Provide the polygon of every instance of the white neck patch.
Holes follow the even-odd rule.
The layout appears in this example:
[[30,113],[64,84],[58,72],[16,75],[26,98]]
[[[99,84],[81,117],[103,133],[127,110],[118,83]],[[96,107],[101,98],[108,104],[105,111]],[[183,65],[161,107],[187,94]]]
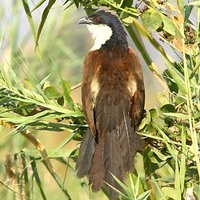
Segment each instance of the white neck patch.
[[102,45],[106,43],[106,41],[108,41],[111,37],[113,33],[111,28],[109,26],[102,24],[96,25],[92,24],[88,24],[87,27],[90,33],[91,33],[94,40],[94,44],[92,48],[89,50],[92,51],[97,50],[101,48]]

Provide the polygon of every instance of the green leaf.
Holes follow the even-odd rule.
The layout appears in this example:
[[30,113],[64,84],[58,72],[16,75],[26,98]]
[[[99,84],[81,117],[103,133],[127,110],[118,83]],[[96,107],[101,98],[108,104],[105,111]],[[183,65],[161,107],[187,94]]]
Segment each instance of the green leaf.
[[186,90],[184,81],[183,76],[181,73],[174,68],[174,64],[173,66],[172,63],[171,64],[168,60],[164,59],[164,60],[169,71],[169,72],[176,83],[178,87],[183,94],[186,94]]
[[165,196],[169,197],[173,199],[181,199],[179,198],[180,194],[179,196],[178,191],[171,187],[162,187],[162,191],[165,195]]
[[181,113],[174,113],[171,112],[167,113],[161,113],[166,116],[173,117],[184,120],[189,119],[189,116],[185,114]]
[[159,126],[161,127],[165,127],[166,125],[164,121],[160,116],[158,111],[155,109],[151,109],[150,111],[151,119],[152,123],[154,123]]
[[152,24],[151,30],[152,32],[155,31],[160,27],[162,23],[162,19],[159,13],[157,12],[152,12],[151,15],[151,22],[152,20],[151,26]]
[[46,1],[48,0],[42,0],[38,2],[32,10],[31,12],[32,12],[38,8]]
[[56,1],[57,0],[49,0],[48,4],[44,10],[43,12],[41,21],[38,29],[36,41],[36,46],[38,46],[38,42],[40,37],[40,35],[42,31],[42,30],[47,18],[52,6],[53,6]]
[[44,93],[47,98],[52,100],[53,99],[57,99],[63,96],[54,88],[55,87],[50,86],[46,88],[45,87]]
[[71,85],[68,81],[64,81],[62,78],[61,82],[64,93],[64,96],[66,100],[67,104],[69,108],[69,109],[74,110],[75,110],[74,105],[74,103],[70,95],[71,93]]
[[172,156],[168,155],[164,155],[162,152],[155,148],[155,150],[153,147],[152,151],[156,156],[157,157],[158,157],[157,161],[158,159],[157,163],[159,161],[158,165],[161,161],[165,161]]
[[131,8],[129,7],[132,7],[133,3],[133,0],[124,0],[120,2],[124,2],[122,4],[123,9],[125,7]]
[[74,111],[75,109],[74,103],[70,95],[71,93],[71,85],[68,81],[64,81],[60,74],[58,72],[57,74],[59,79],[61,83],[64,94],[64,97],[67,103],[67,105],[69,109]]
[[184,21],[187,22],[189,22],[189,18],[192,11],[193,7],[192,5],[185,5],[185,17]]
[[42,183],[40,179],[39,172],[38,174],[38,169],[36,165],[36,162],[34,157],[30,156],[30,161],[32,162],[30,162],[33,173],[33,177],[34,177],[38,186],[43,200],[47,200],[45,193],[43,189]]
[[183,194],[185,184],[186,176],[185,178],[186,174],[186,158],[187,154],[186,141],[186,130],[185,126],[182,125],[181,137],[182,147],[182,151],[180,161],[181,162],[180,165],[180,183],[181,191]]
[[31,188],[29,180],[29,174],[27,165],[28,165],[25,154],[23,150],[21,150],[21,157],[23,168],[23,174],[22,174],[24,182],[25,188],[24,186],[26,198],[27,196],[30,200],[30,193],[31,189],[29,188]]
[[163,14],[160,14],[162,18],[162,20],[164,27],[163,25],[163,30],[164,30],[170,34],[174,36],[176,35],[177,36],[180,38],[182,38],[182,35],[180,31],[177,26],[173,23],[173,21]]
[[161,25],[162,23],[162,19],[159,13],[157,12],[152,11],[150,12],[146,12],[142,13],[141,18],[142,21],[144,26],[145,26],[148,31],[153,32],[157,30]]
[[137,199],[138,200],[145,200],[149,199],[150,193],[151,195],[151,190],[147,190],[149,191],[146,191],[138,196]]
[[185,18],[185,14],[184,5],[184,0],[177,0],[178,6],[181,13],[183,17],[184,18]]
[[163,78],[166,80],[168,87],[170,90],[170,92],[174,93],[178,93],[179,89],[178,86],[171,75],[168,69],[164,70],[163,74]]
[[165,113],[170,112],[168,113],[175,112],[176,111],[175,106],[171,104],[166,104],[164,105],[159,109],[163,112],[167,112]]
[[22,0],[23,6],[28,19],[29,24],[31,28],[31,30],[35,40],[36,42],[36,31],[33,20],[29,6],[27,0]]
[[126,194],[123,194],[125,193],[123,193],[119,190],[108,183],[106,182],[105,181],[106,185],[107,185],[115,191],[124,198],[127,199],[129,199],[127,195],[125,195],[128,194],[130,195],[130,191],[128,187],[126,186],[128,185],[126,185],[116,177],[112,174],[111,174],[116,182],[122,187],[125,192]]
[[141,19],[144,26],[147,30],[150,30],[151,28],[151,24],[150,13],[148,12],[143,12],[141,16]]
[[[57,148],[50,154],[49,155],[49,156],[53,156],[54,155],[58,152],[72,140],[76,133],[72,133],[68,136],[70,137],[67,137],[61,144],[60,143],[58,147],[57,145]],[[66,157],[66,153],[65,151],[65,155]]]
[[143,157],[142,155],[138,153],[137,155],[136,153],[135,164],[134,164],[138,177],[140,177],[140,179],[144,180],[145,178],[145,171]]
[[163,15],[162,16],[162,21],[164,25],[163,28],[163,30],[174,36],[175,36],[176,32],[175,30],[176,30],[173,23],[170,19]]
[[165,196],[161,189],[161,188],[158,184],[156,179],[152,176],[151,175],[151,179],[154,193],[153,191],[152,196],[153,198],[151,199],[164,199]]

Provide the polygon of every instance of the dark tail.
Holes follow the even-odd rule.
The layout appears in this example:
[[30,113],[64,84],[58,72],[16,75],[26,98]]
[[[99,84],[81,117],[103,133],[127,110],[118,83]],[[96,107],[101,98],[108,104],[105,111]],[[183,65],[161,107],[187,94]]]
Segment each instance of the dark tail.
[[78,176],[81,177],[87,175],[92,186],[93,191],[97,191],[104,187],[105,187],[109,194],[109,199],[113,200],[118,198],[118,193],[113,190],[108,184],[120,191],[123,192],[123,190],[119,184],[114,180],[113,176],[122,181],[126,172],[131,171],[133,167],[133,159],[137,151],[142,149],[142,143],[140,137],[134,132],[134,128],[131,126],[131,122],[129,117],[122,112],[123,118],[117,128],[103,134],[106,137],[100,137],[98,143],[95,143],[94,139],[88,130],[81,145],[77,163]]
[[118,190],[124,192],[120,185],[116,181],[113,176],[114,176],[118,179],[123,182],[125,174],[133,169],[133,161],[136,152],[142,149],[142,142],[139,136],[134,132],[134,128],[131,126],[131,122],[129,117],[123,114],[123,119],[118,127],[109,132],[107,132],[102,140],[99,140],[99,144],[96,145],[94,156],[92,163],[91,170],[89,176],[90,182],[94,191],[98,191],[103,185],[109,193],[109,199],[113,200],[118,198],[119,194],[108,185],[108,184],[112,186]]
[[79,151],[79,153],[76,165],[77,173],[78,177],[80,178],[86,175],[87,176],[89,174],[91,167],[92,160],[95,148],[95,141],[93,136],[89,129],[87,129],[86,133],[84,135]]

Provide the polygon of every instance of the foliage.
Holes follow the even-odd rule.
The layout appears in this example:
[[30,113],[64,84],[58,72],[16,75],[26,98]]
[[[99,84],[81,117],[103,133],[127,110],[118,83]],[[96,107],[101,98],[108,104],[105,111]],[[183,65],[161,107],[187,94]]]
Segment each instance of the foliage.
[[[147,144],[143,152],[138,154],[135,160],[135,171],[129,175],[128,186],[120,182],[126,194],[121,194],[122,199],[197,199],[200,195],[199,179],[200,175],[199,149],[200,117],[200,64],[199,60],[200,10],[198,1],[190,1],[185,5],[183,0],[172,1],[160,0],[149,0],[141,1],[136,4],[131,0],[97,0],[93,1],[87,0],[67,0],[63,5],[67,12],[73,3],[78,9],[81,5],[88,14],[96,7],[106,6],[116,11],[124,24],[133,41],[141,53],[149,68],[163,88],[163,92],[158,96],[160,103],[159,107],[148,110],[140,126],[138,131],[145,139]],[[2,124],[13,137],[23,136],[39,150],[40,154],[28,147],[6,157],[6,172],[9,178],[20,185],[19,189],[14,189],[5,182],[0,182],[3,186],[22,198],[32,198],[36,190],[42,199],[48,199],[45,192],[39,165],[42,161],[46,168],[62,191],[66,198],[71,199],[70,188],[64,186],[61,179],[52,166],[52,161],[56,160],[69,168],[75,175],[74,164],[77,154],[75,145],[70,151],[63,153],[62,148],[72,140],[79,141],[86,127],[80,106],[74,103],[71,97],[71,85],[57,73],[58,87],[50,84],[48,75],[39,82],[26,79],[23,84],[11,65],[3,64],[0,76],[0,101],[1,107],[0,118]],[[27,0],[22,0],[23,4],[35,41],[39,57],[43,59],[44,52],[40,44],[41,35],[44,30],[53,6],[56,2],[55,0],[41,0],[31,9]],[[38,139],[35,134],[36,130],[57,131],[67,130],[71,130],[65,141],[51,152],[46,150],[45,146]],[[149,54],[143,42],[142,37],[149,41],[154,48],[158,51],[166,66],[166,70],[160,75],[155,64]],[[37,32],[32,14],[43,5],[44,9]],[[166,49],[167,44],[180,59],[175,60]],[[88,181],[82,180],[83,189]],[[39,186],[35,189],[33,182]],[[2,143],[0,148],[5,147]]]

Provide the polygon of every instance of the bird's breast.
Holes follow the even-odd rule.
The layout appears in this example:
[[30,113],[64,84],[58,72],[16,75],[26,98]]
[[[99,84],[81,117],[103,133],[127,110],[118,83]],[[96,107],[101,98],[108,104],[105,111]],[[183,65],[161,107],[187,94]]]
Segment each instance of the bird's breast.
[[120,69],[120,67],[118,66],[114,67],[110,65],[106,66],[101,66],[101,67],[98,74],[92,81],[91,85],[91,89],[93,96],[93,106],[95,106],[95,104],[102,103],[100,104],[114,105],[125,104],[129,102],[132,96],[132,95],[136,89],[136,83],[129,73],[128,74],[124,68]]
[[91,94],[93,106],[94,107],[97,98],[102,99],[108,103],[116,103],[123,100],[123,96],[129,99],[133,95],[137,88],[137,82],[136,82],[131,63],[127,63],[126,56],[120,57],[114,56],[115,51],[105,54],[105,51],[103,54],[99,51],[91,51],[86,58],[84,65],[84,74],[83,81],[85,85],[89,85],[89,89]]

